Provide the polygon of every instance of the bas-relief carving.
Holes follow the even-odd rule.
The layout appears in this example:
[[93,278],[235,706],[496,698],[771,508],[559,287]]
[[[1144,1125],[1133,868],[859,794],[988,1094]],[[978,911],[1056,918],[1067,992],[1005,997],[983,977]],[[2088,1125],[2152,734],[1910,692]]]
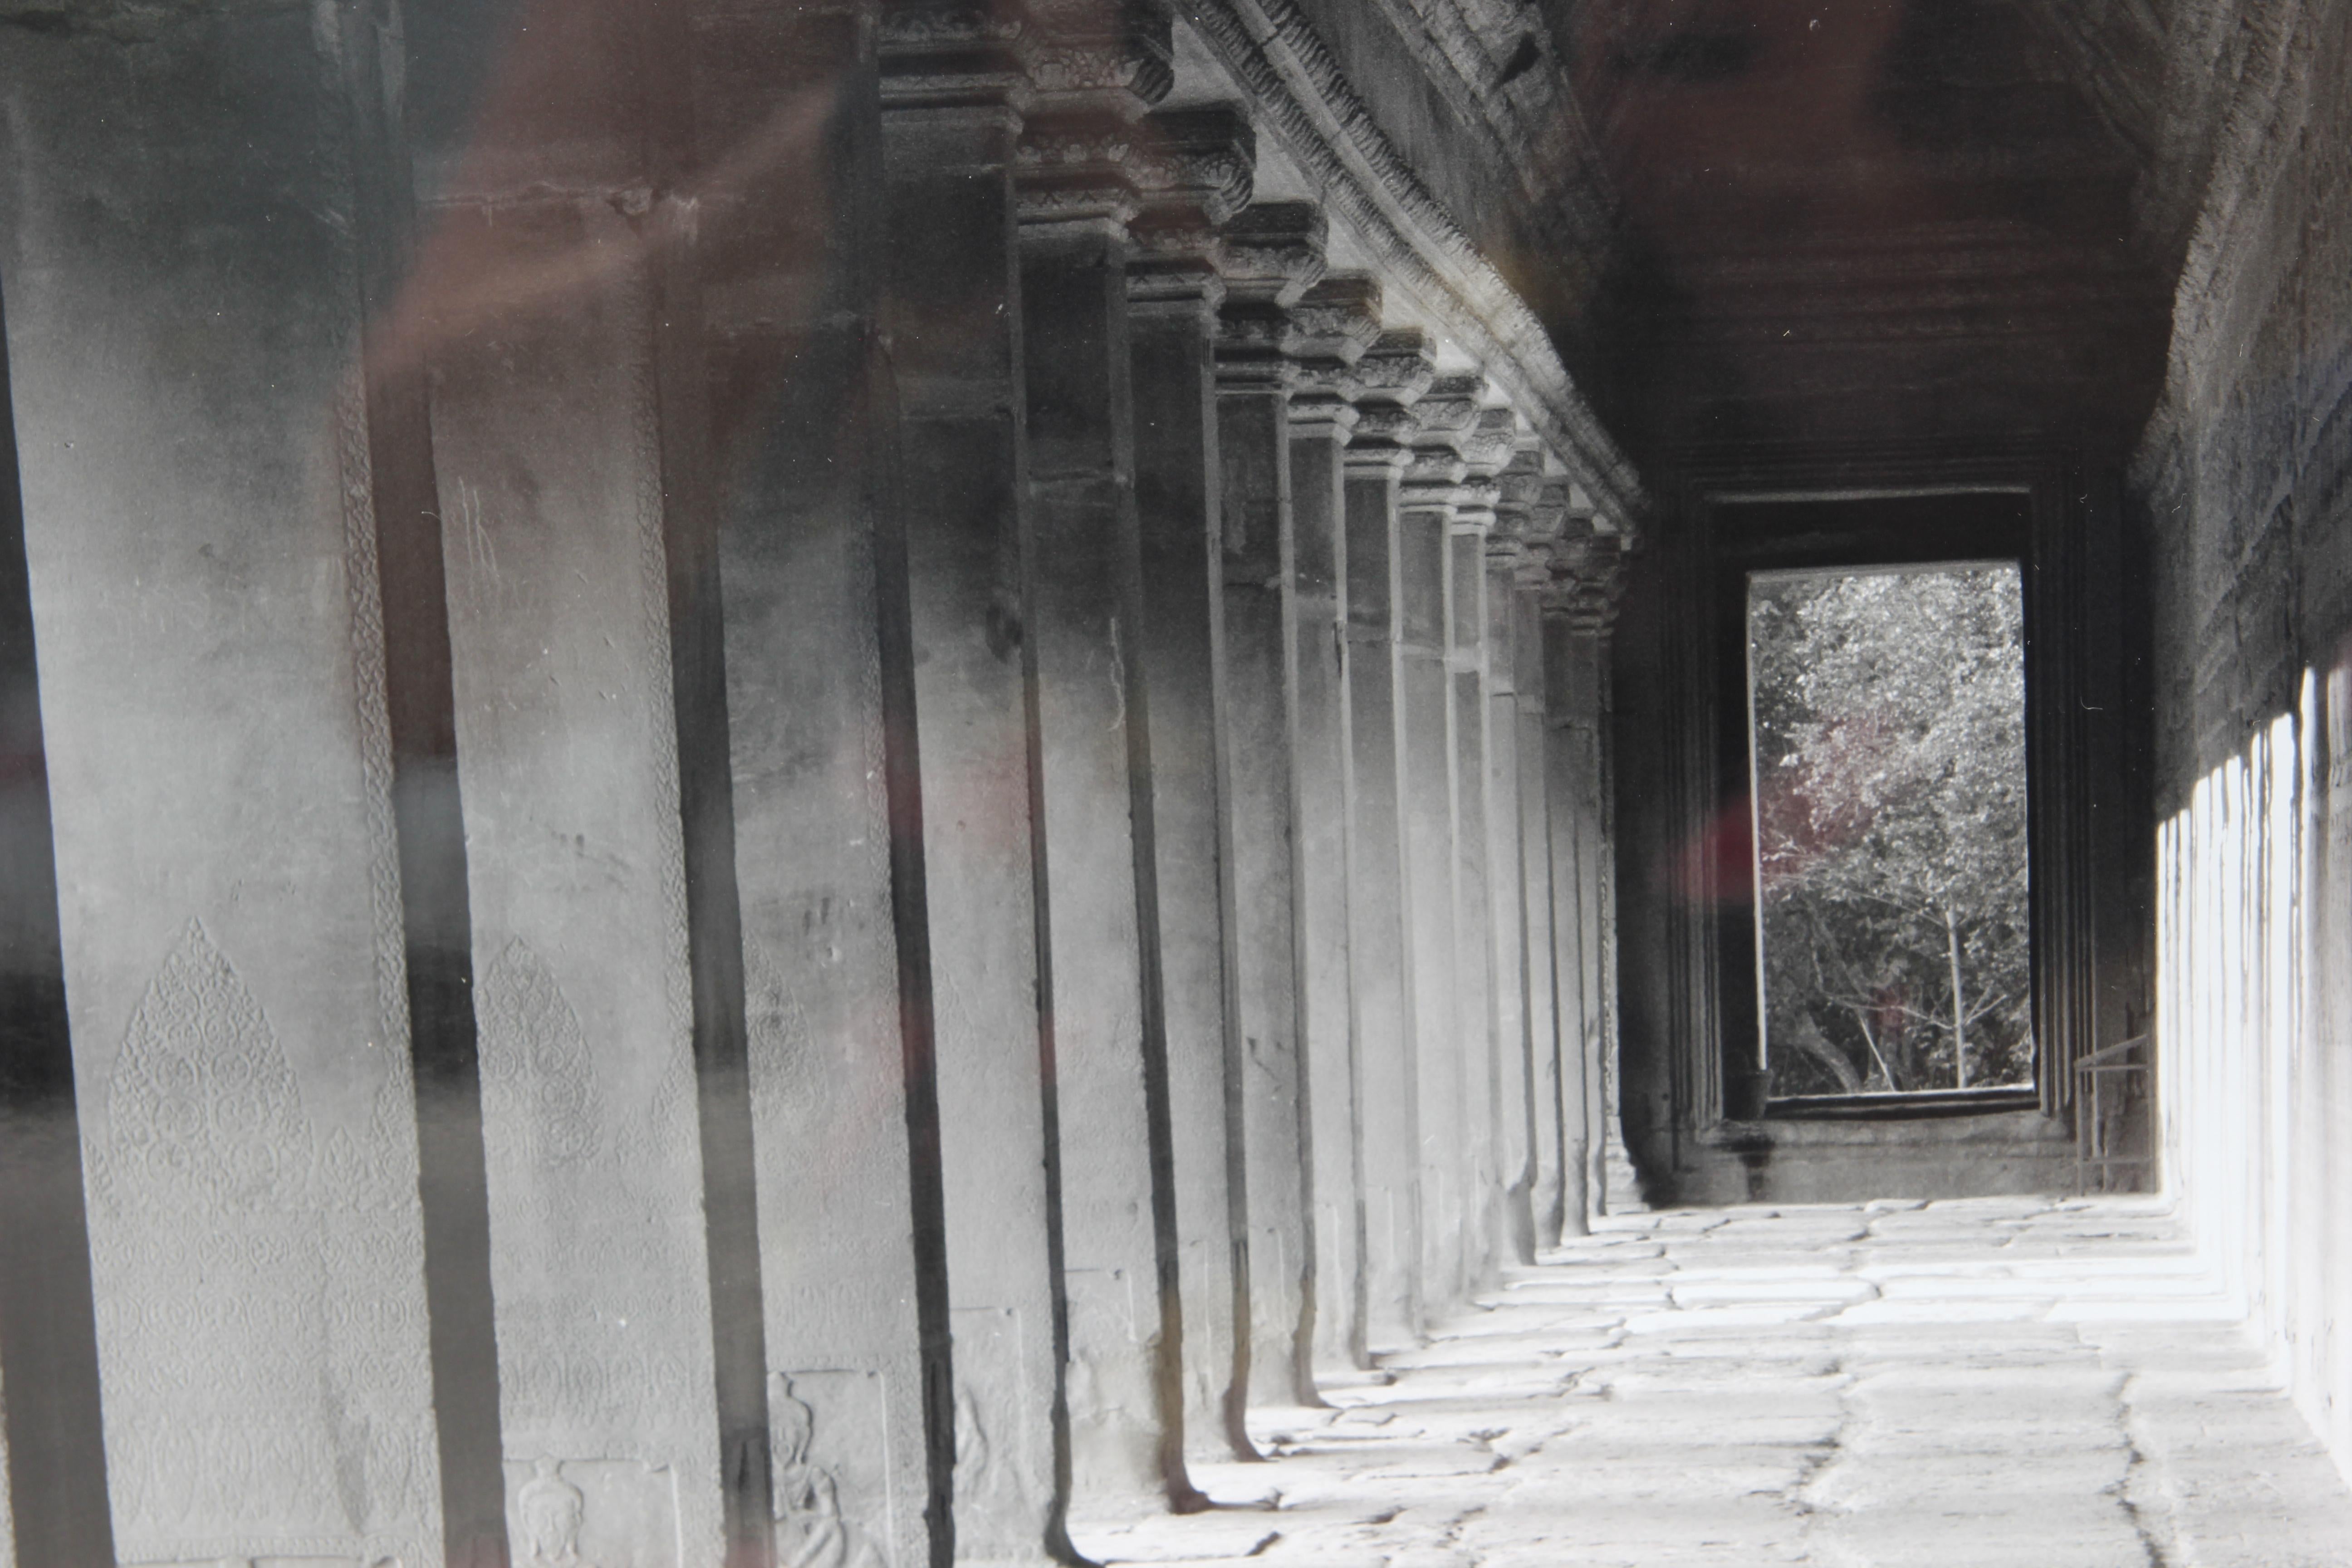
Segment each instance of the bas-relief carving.
[[891,1568],[884,1544],[894,1538],[884,1379],[879,1374],[851,1369],[822,1369],[774,1374],[770,1384],[772,1489],[775,1557],[780,1568]]
[[683,1568],[685,1555],[680,1529],[677,1475],[667,1467],[633,1458],[562,1458],[543,1456],[524,1462],[509,1458],[506,1465],[509,1542],[514,1568]]
[[[680,1220],[698,1216],[692,1199],[694,1138],[684,1063],[671,1064],[651,1101],[621,1107],[601,1072],[585,1027],[548,963],[519,937],[489,966],[478,990],[485,1144],[489,1180],[501,1401],[510,1445],[572,1445],[644,1464],[708,1446],[708,1310],[698,1296],[703,1261],[685,1241]],[[665,1173],[681,1193],[663,1194]]]
[[484,1118],[513,1142],[499,1153],[538,1168],[575,1163],[595,1156],[600,1140],[593,1108],[598,1092],[594,1067],[579,1020],[546,966],[525,942],[511,941],[478,986],[480,1079]]
[[955,1461],[953,1478],[959,1551],[970,1556],[1028,1551],[1034,1548],[1034,1498],[1041,1494],[1025,1469],[1030,1452],[1026,1393],[1029,1384],[1018,1310],[977,1306],[951,1310],[955,1381]]
[[85,1121],[91,1246],[115,1531],[126,1561],[296,1558],[437,1560],[437,1499],[412,1131],[404,1121],[405,1078],[384,1069],[372,1126],[317,1135],[292,1068],[262,1007],[202,925],[192,921],[143,995],[104,1084],[102,1115]]

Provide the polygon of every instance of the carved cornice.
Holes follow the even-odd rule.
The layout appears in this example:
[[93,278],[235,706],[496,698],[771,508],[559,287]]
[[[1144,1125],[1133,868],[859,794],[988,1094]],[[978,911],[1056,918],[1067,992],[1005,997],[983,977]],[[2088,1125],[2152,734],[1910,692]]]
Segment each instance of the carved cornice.
[[1186,12],[1214,52],[1251,95],[1266,129],[1316,183],[1325,205],[1360,236],[1381,267],[1428,306],[1444,330],[1478,361],[1550,445],[1623,517],[1636,516],[1646,502],[1639,478],[1569,376],[1540,321],[1425,187],[1381,132],[1294,0],[1201,0]]

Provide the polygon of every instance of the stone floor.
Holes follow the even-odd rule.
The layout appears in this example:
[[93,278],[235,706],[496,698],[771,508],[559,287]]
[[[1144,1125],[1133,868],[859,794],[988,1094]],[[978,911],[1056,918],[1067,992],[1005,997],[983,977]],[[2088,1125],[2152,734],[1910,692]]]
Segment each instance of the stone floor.
[[1253,1424],[1273,1463],[1196,1468],[1195,1476],[1226,1507],[1203,1514],[1079,1528],[1078,1544],[1101,1562],[1299,1563],[1324,1568],[1674,1568],[1685,1563],[1968,1568],[2309,1568],[2352,1564],[2352,1495],[2206,1283],[2161,1206],[2147,1201],[1983,1201],[1661,1212],[1608,1218],[1599,1234],[1520,1271],[1420,1349],[1382,1358],[1388,1380],[1334,1393],[1331,1409],[1262,1411]]

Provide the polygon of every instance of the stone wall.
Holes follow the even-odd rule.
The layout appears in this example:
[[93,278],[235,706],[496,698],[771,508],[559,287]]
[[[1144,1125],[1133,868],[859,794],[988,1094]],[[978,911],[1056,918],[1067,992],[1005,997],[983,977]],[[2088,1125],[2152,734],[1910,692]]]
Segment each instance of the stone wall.
[[2133,472],[2154,558],[2159,903],[2159,1090],[2169,1184],[2187,1203],[2211,1260],[2288,1372],[2297,1400],[2346,1468],[2352,1461],[2352,1173],[2342,1127],[2352,1111],[2352,984],[2342,962],[2352,889],[2352,4],[2250,0],[2175,18],[2167,81],[2206,86],[2174,96],[2159,193],[2209,169],[2178,295],[2168,384]]

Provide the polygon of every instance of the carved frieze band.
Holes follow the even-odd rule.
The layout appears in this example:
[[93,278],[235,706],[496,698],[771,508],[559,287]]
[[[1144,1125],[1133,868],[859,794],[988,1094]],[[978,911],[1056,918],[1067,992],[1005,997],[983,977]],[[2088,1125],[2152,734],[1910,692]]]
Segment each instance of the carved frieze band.
[[1372,247],[1380,262],[1437,312],[1444,328],[1480,363],[1552,447],[1572,461],[1614,517],[1638,516],[1643,498],[1639,478],[1568,374],[1540,321],[1421,182],[1378,126],[1294,0],[1206,0],[1187,13],[1229,70],[1250,94],[1265,125],[1320,186],[1324,200]]

